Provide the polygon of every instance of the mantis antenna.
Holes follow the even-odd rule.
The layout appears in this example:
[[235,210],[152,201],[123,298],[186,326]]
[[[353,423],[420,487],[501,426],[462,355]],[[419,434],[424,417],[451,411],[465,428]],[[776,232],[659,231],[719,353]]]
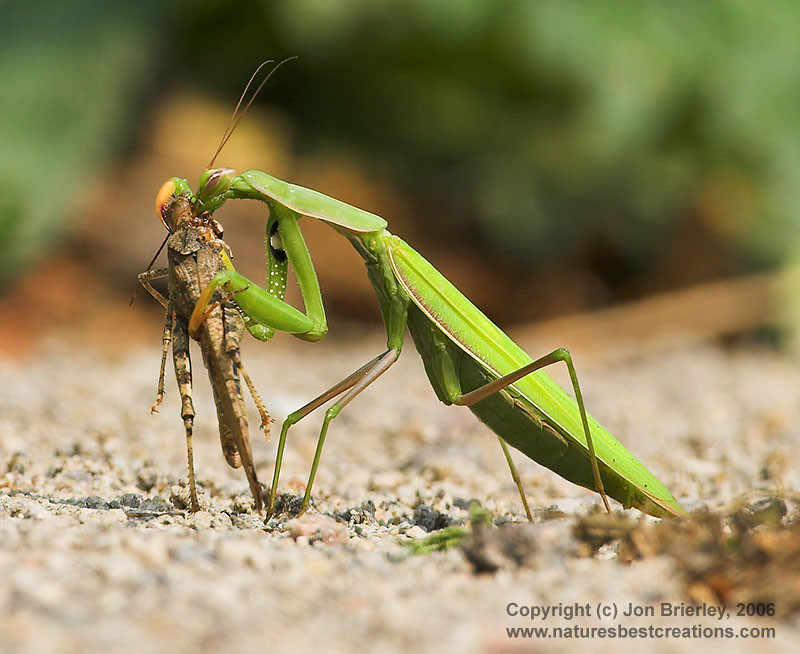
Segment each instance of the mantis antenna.
[[[242,110],[242,105],[255,79],[263,67],[274,62],[274,60],[267,60],[261,63],[252,74],[239,99],[216,151],[206,169],[212,168],[216,159],[242,119],[268,80],[284,64],[299,57],[292,56],[284,59],[276,64],[267,74],[252,94]],[[170,234],[168,233],[148,265],[145,272],[150,271],[155,261],[165,246]],[[130,301],[129,306],[133,305],[141,285],[138,283]]]
[[266,60],[259,65],[251,76],[240,97],[218,147],[215,153],[206,168],[207,169],[212,168],[216,159],[261,90],[273,74],[284,64],[291,60],[298,59],[297,55],[283,59],[274,66],[260,83],[251,96],[240,113],[238,113],[244,101],[251,86],[262,68],[266,65],[274,62],[274,60]]

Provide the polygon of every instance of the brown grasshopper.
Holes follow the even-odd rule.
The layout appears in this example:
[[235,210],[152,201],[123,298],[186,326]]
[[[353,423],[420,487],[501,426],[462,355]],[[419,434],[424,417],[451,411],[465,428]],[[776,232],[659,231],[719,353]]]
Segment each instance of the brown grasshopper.
[[[157,397],[151,412],[156,412],[163,398],[165,366],[168,347],[172,340],[174,368],[181,399],[181,414],[186,432],[189,477],[192,512],[199,511],[193,461],[192,431],[195,414],[192,401],[192,377],[189,344],[190,336],[199,343],[212,388],[217,412],[222,449],[228,464],[235,468],[244,467],[257,511],[263,510],[263,498],[251,452],[248,425],[240,380],[240,375],[247,385],[261,416],[261,426],[268,432],[270,418],[241,362],[239,346],[245,328],[243,319],[230,297],[223,297],[217,292],[212,297],[201,323],[190,334],[190,318],[202,294],[215,274],[224,268],[223,257],[230,257],[228,249],[222,238],[222,227],[206,212],[197,212],[186,195],[174,193],[174,186],[168,189],[169,181],[157,196],[156,207],[169,233],[167,240],[168,268],[143,272],[138,276],[139,281],[166,309],[163,343]],[[151,286],[152,280],[168,276],[168,299]]]

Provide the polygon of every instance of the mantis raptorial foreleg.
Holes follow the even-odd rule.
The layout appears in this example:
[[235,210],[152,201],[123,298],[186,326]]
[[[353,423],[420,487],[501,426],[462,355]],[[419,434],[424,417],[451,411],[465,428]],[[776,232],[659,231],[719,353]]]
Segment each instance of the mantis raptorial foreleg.
[[[203,291],[194,309],[189,323],[190,333],[194,333],[207,317],[214,291],[222,286],[228,294],[233,295],[245,318],[245,326],[252,335],[261,340],[269,339],[275,330],[290,333],[304,340],[313,341],[321,340],[327,332],[327,324],[318,281],[308,250],[297,223],[297,217],[289,213],[276,211],[267,226],[270,259],[268,284],[265,290],[236,271],[227,255],[222,256],[226,269],[217,273]],[[303,313],[284,300],[287,261],[291,263],[296,275],[307,314]]]

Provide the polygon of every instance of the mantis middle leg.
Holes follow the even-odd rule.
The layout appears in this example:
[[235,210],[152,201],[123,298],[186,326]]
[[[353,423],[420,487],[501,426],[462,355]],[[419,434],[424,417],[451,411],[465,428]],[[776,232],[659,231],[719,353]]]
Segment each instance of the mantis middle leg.
[[344,393],[343,397],[327,410],[319,435],[311,470],[299,513],[300,515],[308,508],[313,484],[330,422],[357,396],[394,364],[400,355],[407,319],[408,299],[398,293],[389,300],[386,320],[387,328],[387,350],[362,366],[350,375],[286,418],[281,429],[267,515],[271,517],[274,508],[282,459],[289,428],[330,400]]

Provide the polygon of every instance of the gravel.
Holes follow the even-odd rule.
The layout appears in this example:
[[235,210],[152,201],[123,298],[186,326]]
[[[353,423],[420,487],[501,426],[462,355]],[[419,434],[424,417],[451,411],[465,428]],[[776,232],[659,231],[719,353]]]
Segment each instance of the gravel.
[[[294,514],[315,447],[319,418],[310,417],[295,427],[287,447],[279,498],[284,511],[267,522],[254,512],[243,472],[228,468],[220,452],[212,399],[199,356],[195,352],[195,459],[202,512],[189,514],[183,429],[171,369],[162,411],[152,417],[160,343],[107,354],[67,343],[47,342],[26,360],[0,359],[0,608],[0,652],[161,652],[240,650],[353,652],[520,651],[543,642],[508,638],[506,628],[537,626],[716,626],[715,618],[595,617],[532,619],[508,615],[508,606],[637,605],[686,604],[693,595],[671,556],[657,554],[623,562],[617,540],[592,548],[577,535],[576,524],[597,511],[598,498],[517,455],[516,459],[537,521],[529,526],[495,437],[465,410],[438,404],[410,342],[400,362],[333,422],[313,491],[314,509],[298,519]],[[787,522],[796,516],[792,494],[800,485],[800,373],[794,361],[757,344],[673,350],[609,365],[578,364],[589,409],[667,484],[687,509],[720,511],[776,493],[788,496]],[[268,346],[248,345],[243,358],[277,426],[287,414],[382,350],[381,335],[369,332],[312,346],[284,339]],[[475,503],[489,511],[494,526],[477,533],[462,547],[415,557],[407,545],[449,526],[466,525]],[[769,648],[790,651],[800,634],[797,618],[733,618],[724,626],[775,627],[775,639],[725,641],[731,652]],[[254,411],[250,429],[257,469],[263,484],[269,484],[276,447],[259,433]],[[548,639],[547,651],[573,651],[578,648],[626,649],[635,641]],[[707,639],[647,640],[649,651],[692,651],[709,645]],[[627,511],[636,524],[653,525],[656,520]]]

